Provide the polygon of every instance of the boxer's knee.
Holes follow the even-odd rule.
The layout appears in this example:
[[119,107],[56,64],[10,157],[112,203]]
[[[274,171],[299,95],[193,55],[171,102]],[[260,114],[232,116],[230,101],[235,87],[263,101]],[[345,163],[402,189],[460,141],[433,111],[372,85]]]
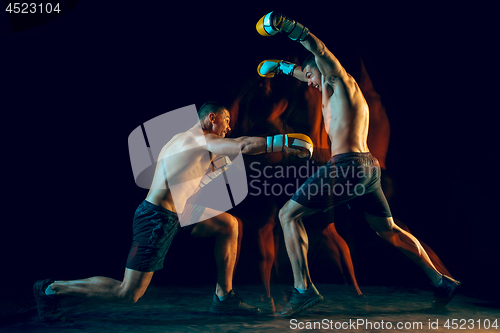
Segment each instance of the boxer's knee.
[[237,218],[233,216],[228,214],[229,215],[228,220],[226,224],[226,233],[230,235],[238,235],[239,226],[239,222]]
[[135,304],[142,297],[144,293],[141,291],[136,289],[122,288],[118,291],[117,295],[121,303],[128,304]]
[[237,236],[238,234],[239,226],[239,222],[237,218],[230,214],[226,213],[219,215],[218,226],[218,233],[223,235],[230,236]]
[[127,268],[125,272],[124,280],[118,285],[114,287],[112,292],[114,292],[120,302],[128,304],[133,304],[137,302],[144,294],[148,287],[152,277],[153,272],[143,272],[132,270]]
[[223,213],[209,219],[199,222],[194,228],[191,232],[191,235],[197,237],[226,236],[237,236],[239,228],[239,220],[233,216],[227,213]]
[[279,217],[280,222],[282,226],[289,224],[294,222],[292,211],[289,204],[288,205],[288,201],[280,210],[278,215]]
[[129,304],[135,304],[144,294],[147,287],[148,286],[144,287],[139,284],[136,285],[131,283],[127,283],[127,281],[123,281],[120,286],[116,286],[109,291],[110,294],[114,294],[115,299],[120,303]]
[[290,199],[279,211],[279,217],[281,225],[284,226],[297,223],[304,217],[309,216],[319,211],[315,209],[308,208]]

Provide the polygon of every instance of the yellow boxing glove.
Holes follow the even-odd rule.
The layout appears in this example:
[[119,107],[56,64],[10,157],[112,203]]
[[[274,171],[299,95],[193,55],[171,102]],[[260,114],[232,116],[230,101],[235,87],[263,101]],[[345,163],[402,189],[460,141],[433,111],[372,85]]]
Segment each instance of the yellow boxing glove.
[[283,32],[287,34],[289,38],[295,41],[303,41],[307,36],[309,32],[308,29],[301,24],[277,12],[274,11],[267,14],[260,19],[256,25],[256,28],[259,34],[263,36],[273,36],[279,32]]
[[283,74],[293,76],[294,69],[297,65],[286,61],[273,59],[265,60],[261,62],[258,66],[257,70],[258,74],[262,77],[271,78],[275,76],[275,74]]
[[273,136],[268,136],[266,139],[266,151],[267,153],[283,151],[285,147],[296,149],[299,151],[298,156],[305,159],[310,159],[313,153],[313,143],[311,139],[306,135],[298,133],[291,133],[289,134],[281,134]]

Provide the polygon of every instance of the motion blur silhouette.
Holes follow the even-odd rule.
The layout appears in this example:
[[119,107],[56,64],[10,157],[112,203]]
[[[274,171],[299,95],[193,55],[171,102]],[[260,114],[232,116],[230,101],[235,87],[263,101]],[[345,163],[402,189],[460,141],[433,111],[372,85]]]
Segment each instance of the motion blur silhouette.
[[[302,84],[298,81],[277,76],[272,79],[256,76],[245,84],[230,107],[232,136],[255,135],[267,135],[291,132],[300,132],[308,135],[313,141],[315,149],[312,158],[306,166],[295,163],[284,155],[261,155],[246,158],[247,170],[257,170],[260,177],[268,175],[272,176],[274,171],[285,165],[292,165],[297,168],[306,167],[311,170],[325,164],[330,157],[329,139],[324,126],[321,109],[321,95],[317,90]],[[275,185],[282,188],[289,184],[294,184],[293,175],[288,177],[266,177],[259,179],[250,173],[249,181],[255,191],[250,190],[249,196],[232,212],[242,223],[245,232],[239,234],[257,238],[258,265],[266,297],[272,300],[271,288],[272,267],[279,276],[279,260],[285,260],[286,256],[280,257],[278,251],[281,232],[276,232],[278,210],[290,196],[285,193],[265,193],[265,184],[268,190]],[[385,109],[362,60],[360,59],[357,80],[370,108],[370,120],[368,138],[368,145],[371,152],[379,161],[382,171],[382,188],[389,202],[395,197],[394,179],[387,172],[386,160],[390,137],[390,123]],[[333,221],[333,210],[319,216],[324,220],[313,224],[311,232],[319,234],[320,243],[313,245],[309,256],[323,250],[341,274],[345,283],[353,287],[349,289],[359,296],[363,295],[357,281],[349,245],[339,233]],[[452,276],[436,254],[427,244],[421,242],[433,263],[442,274]],[[340,224],[350,217],[344,214],[337,214],[335,221]],[[396,217],[395,222],[406,231],[410,232],[410,228]],[[297,58],[289,60],[297,63]],[[267,173],[262,171],[267,167]]]

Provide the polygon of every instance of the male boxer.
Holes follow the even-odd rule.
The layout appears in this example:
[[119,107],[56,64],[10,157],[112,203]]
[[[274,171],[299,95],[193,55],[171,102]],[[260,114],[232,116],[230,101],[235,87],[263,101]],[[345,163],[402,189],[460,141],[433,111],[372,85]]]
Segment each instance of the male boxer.
[[[63,319],[59,311],[59,300],[61,296],[76,296],[98,300],[134,303],[144,294],[152,278],[154,271],[161,269],[167,252],[174,237],[180,228],[179,218],[182,214],[187,202],[200,188],[200,183],[204,176],[212,172],[210,166],[215,154],[234,156],[240,154],[254,154],[278,152],[291,153],[303,157],[310,157],[313,147],[309,137],[300,134],[278,135],[271,137],[241,137],[233,139],[224,137],[231,129],[229,125],[230,115],[225,107],[215,102],[207,102],[198,111],[199,122],[189,130],[173,137],[161,150],[150,190],[145,199],[136,210],[134,217],[132,246],[128,257],[123,282],[105,277],[93,277],[81,280],[65,281],[56,281],[49,279],[37,281],[33,288],[39,315],[43,321],[58,321]],[[201,237],[216,236],[215,253],[217,268],[217,284],[210,311],[217,314],[253,314],[261,312],[258,308],[246,304],[232,289],[232,279],[237,250],[238,228],[237,220],[229,214],[202,207],[203,214],[194,222],[201,221],[186,228],[192,235]],[[216,216],[205,220],[203,216]]]
[[305,182],[279,212],[279,217],[284,233],[286,247],[292,265],[294,284],[291,295],[280,316],[288,316],[312,307],[323,299],[311,281],[307,262],[308,240],[302,218],[347,202],[352,206],[363,211],[368,222],[378,235],[395,246],[422,268],[435,287],[433,306],[439,308],[444,307],[451,299],[460,283],[440,273],[432,263],[424,249],[416,238],[396,225],[393,220],[388,204],[380,186],[380,167],[378,161],[370,153],[367,144],[367,138],[369,119],[368,105],[357,83],[345,70],[333,54],[326,48],[325,44],[301,24],[277,12],[271,12],[261,18],[257,24],[257,31],[264,36],[271,36],[280,32],[286,34],[290,39],[300,42],[310,53],[301,66],[278,60],[265,60],[258,67],[259,76],[272,77],[278,73],[290,75],[319,90],[322,95],[322,110],[325,127],[331,141],[331,158],[327,164]]

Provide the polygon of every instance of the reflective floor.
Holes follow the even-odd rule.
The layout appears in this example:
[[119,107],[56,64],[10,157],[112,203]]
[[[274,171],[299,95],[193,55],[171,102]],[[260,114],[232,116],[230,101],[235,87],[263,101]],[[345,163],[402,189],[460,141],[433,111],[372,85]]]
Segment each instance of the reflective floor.
[[284,303],[284,295],[288,285],[272,285],[273,299],[268,299],[264,296],[260,285],[243,285],[237,290],[246,302],[262,309],[262,314],[250,317],[213,315],[208,311],[214,287],[205,286],[190,288],[179,286],[151,286],[137,304],[125,305],[110,303],[102,303],[71,298],[63,299],[61,310],[67,318],[66,322],[49,324],[41,322],[37,316],[33,300],[27,298],[3,299],[1,308],[2,312],[0,331],[7,332],[170,332],[272,332],[313,330],[319,332],[343,331],[348,332],[364,331],[379,332],[389,331],[396,332],[442,332],[462,329],[468,332],[500,331],[500,310],[497,304],[469,297],[458,293],[444,312],[437,312],[431,309],[432,291],[428,290],[391,287],[363,286],[364,297],[358,297],[347,286],[331,284],[317,284],[317,288],[324,297],[324,301],[310,309],[291,318],[276,318],[273,311],[281,309]]

